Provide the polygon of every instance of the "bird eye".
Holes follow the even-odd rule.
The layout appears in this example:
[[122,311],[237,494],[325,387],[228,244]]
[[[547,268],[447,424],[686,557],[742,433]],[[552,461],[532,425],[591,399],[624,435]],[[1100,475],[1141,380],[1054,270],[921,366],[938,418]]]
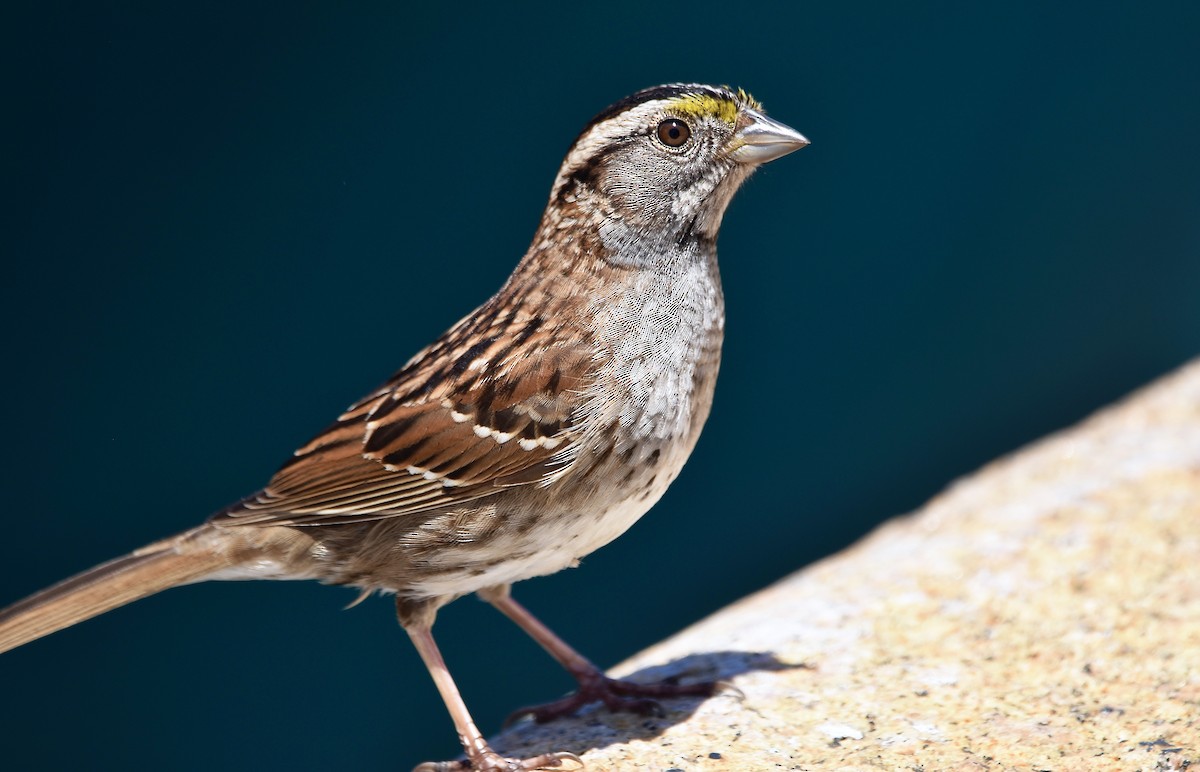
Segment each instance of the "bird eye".
[[670,147],[676,148],[681,146],[687,142],[691,135],[690,127],[684,122],[678,119],[667,119],[660,123],[657,130],[657,136],[662,143]]

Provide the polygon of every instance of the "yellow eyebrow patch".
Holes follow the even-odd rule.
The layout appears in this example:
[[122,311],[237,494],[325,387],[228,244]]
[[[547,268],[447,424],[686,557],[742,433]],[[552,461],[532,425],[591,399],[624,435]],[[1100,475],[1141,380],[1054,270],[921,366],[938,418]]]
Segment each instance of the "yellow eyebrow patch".
[[731,125],[738,120],[739,101],[752,109],[758,109],[758,103],[754,98],[741,89],[737,89],[737,101],[708,94],[690,94],[676,98],[667,104],[667,108],[678,114],[680,118],[717,118]]
[[689,94],[673,100],[668,104],[668,109],[682,117],[715,117],[729,124],[734,124],[737,118],[739,107],[734,101],[705,94]]

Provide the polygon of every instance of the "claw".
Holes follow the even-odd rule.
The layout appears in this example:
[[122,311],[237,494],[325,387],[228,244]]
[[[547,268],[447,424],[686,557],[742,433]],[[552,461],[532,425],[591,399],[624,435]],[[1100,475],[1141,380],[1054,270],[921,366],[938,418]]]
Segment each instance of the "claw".
[[585,765],[581,758],[574,754],[569,752],[558,752],[545,755],[554,757],[556,762],[555,766],[561,766],[562,762],[566,761],[571,762],[574,766],[570,768],[565,768],[570,772],[580,772],[585,769]]

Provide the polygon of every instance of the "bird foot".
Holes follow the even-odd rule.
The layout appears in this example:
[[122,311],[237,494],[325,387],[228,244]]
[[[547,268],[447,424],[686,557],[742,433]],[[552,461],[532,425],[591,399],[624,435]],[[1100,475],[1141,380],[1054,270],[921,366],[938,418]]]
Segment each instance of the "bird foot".
[[[574,754],[565,752],[549,753],[526,759],[516,759],[506,758],[489,749],[472,755],[469,759],[444,762],[425,762],[414,768],[413,772],[531,772],[537,770],[570,770],[577,772],[584,769],[583,761]],[[562,762],[570,762],[572,766],[564,767]]]
[[579,682],[579,690],[553,702],[521,708],[509,715],[505,722],[506,726],[529,715],[536,723],[544,723],[573,713],[585,705],[595,702],[602,702],[611,712],[631,712],[641,715],[664,716],[664,710],[657,700],[661,698],[681,696],[711,696],[722,686],[722,682],[706,682],[680,685],[673,677],[652,683],[638,683],[610,678],[598,670],[575,675]]

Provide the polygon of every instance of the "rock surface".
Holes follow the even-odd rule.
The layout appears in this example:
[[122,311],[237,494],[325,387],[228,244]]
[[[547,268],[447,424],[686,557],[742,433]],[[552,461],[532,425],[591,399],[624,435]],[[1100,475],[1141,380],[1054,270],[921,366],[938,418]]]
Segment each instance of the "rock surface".
[[625,662],[614,671],[640,679],[676,673],[685,680],[721,678],[737,689],[706,700],[671,700],[662,719],[594,711],[543,726],[520,724],[496,739],[497,749],[518,756],[560,749],[581,754],[589,772],[616,770],[1024,770],[1150,770],[1200,768],[1200,361],[1067,431],[1053,436],[962,479],[915,514],[887,524],[855,546],[735,604]]

